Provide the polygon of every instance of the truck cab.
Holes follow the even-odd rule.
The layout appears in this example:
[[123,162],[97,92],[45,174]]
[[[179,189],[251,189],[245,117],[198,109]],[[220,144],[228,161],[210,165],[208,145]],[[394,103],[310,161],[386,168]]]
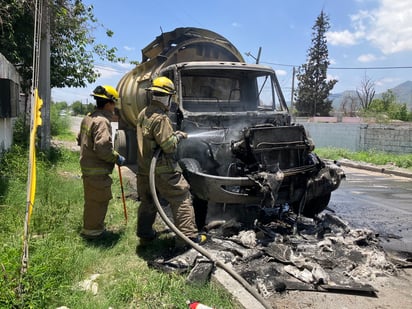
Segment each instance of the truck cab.
[[177,130],[188,132],[188,138],[180,143],[177,153],[177,158],[191,187],[195,199],[215,203],[238,205],[255,205],[259,207],[278,207],[287,204],[297,211],[303,198],[306,200],[301,210],[306,216],[313,217],[327,207],[332,191],[339,186],[343,173],[337,165],[325,163],[313,153],[314,147],[303,126],[291,124],[291,118],[275,73],[272,68],[259,65],[228,62],[190,62],[174,64],[165,68],[159,73],[173,80],[177,89],[175,97],[176,108],[171,110],[170,116]]

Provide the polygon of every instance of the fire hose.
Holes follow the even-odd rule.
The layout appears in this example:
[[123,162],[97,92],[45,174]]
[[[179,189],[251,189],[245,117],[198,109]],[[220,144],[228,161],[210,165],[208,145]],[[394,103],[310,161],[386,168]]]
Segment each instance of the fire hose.
[[155,151],[155,152],[152,158],[150,166],[149,177],[149,183],[152,196],[156,207],[159,214],[162,219],[166,224],[176,235],[182,239],[194,249],[204,256],[216,265],[225,271],[230,275],[244,287],[257,300],[267,309],[273,309],[260,294],[242,277],[238,273],[234,271],[219,260],[215,260],[209,252],[186,236],[179,230],[167,216],[162,207],[159,201],[156,190],[155,181],[155,169],[157,162],[159,156],[161,152],[160,148]]

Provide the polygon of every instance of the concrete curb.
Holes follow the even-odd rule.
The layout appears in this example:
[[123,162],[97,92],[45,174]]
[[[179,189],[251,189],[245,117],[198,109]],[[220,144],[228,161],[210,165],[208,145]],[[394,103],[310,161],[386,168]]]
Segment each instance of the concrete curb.
[[265,309],[265,307],[244,287],[224,270],[218,267],[217,266],[212,276],[212,280],[218,283],[232,295],[236,305],[236,308],[249,309],[249,308],[260,309]]
[[[408,178],[412,178],[412,171],[405,170],[398,168],[394,169],[383,166],[377,166],[365,163],[355,162],[344,159],[336,161],[337,164],[344,167],[345,166],[353,168],[366,170],[370,171],[389,175],[393,175]],[[329,162],[333,162],[335,161],[324,159],[322,160]]]

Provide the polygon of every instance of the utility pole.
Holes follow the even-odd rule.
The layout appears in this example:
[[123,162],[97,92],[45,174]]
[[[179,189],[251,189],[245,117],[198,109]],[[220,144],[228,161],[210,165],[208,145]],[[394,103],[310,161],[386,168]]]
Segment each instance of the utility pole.
[[39,77],[39,96],[43,101],[43,105],[41,113],[42,115],[42,125],[40,128],[40,133],[41,137],[40,146],[41,150],[49,150],[51,141],[50,130],[50,115],[51,99],[50,76],[50,17],[48,0],[42,0],[42,13],[40,45]]

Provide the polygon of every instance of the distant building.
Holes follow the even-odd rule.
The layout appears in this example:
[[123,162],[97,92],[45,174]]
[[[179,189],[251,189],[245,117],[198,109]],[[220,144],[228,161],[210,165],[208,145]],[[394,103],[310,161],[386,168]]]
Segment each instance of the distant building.
[[20,111],[19,101],[20,99],[19,95],[20,91],[20,77],[17,71],[13,65],[0,53],[0,152],[11,147],[13,140],[13,126],[15,118],[19,115]]

